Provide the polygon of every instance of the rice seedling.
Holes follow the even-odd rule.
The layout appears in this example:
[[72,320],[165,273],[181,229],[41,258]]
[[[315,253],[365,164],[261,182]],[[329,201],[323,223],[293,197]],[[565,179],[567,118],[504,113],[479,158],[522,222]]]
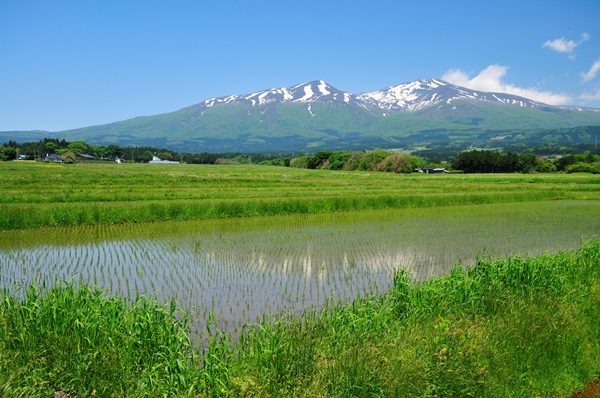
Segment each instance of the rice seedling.
[[257,167],[179,165],[180,172],[187,177],[173,177],[172,171],[164,167],[153,167],[150,173],[146,165],[79,165],[63,166],[60,173],[37,164],[29,163],[21,165],[0,165],[0,173],[4,195],[0,197],[0,230],[31,228],[43,226],[70,226],[135,222],[291,214],[308,214],[353,210],[532,201],[555,199],[600,199],[600,184],[594,175],[458,175],[436,176],[391,175],[387,173],[347,172]]
[[112,294],[128,297],[144,294],[163,302],[174,300],[185,310],[198,309],[192,325],[195,331],[203,330],[207,323],[207,310],[214,314],[213,324],[227,331],[241,330],[243,325],[267,314],[274,315],[322,308],[326,303],[347,304],[358,298],[385,292],[393,283],[393,274],[399,268],[405,269],[414,280],[424,280],[447,272],[456,264],[473,265],[479,257],[537,253],[576,247],[586,237],[600,234],[599,203],[594,201],[556,201],[550,202],[447,207],[424,209],[386,210],[233,220],[212,220],[157,224],[75,227],[27,231],[5,231],[0,234],[0,286],[9,288],[17,282],[51,284],[57,278],[67,280],[74,277],[78,283],[92,283]]

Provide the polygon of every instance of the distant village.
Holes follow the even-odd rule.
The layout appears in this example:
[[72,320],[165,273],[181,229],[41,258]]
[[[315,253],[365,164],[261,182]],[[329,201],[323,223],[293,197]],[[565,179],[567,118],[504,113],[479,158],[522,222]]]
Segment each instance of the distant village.
[[117,145],[95,146],[80,141],[70,142],[63,140],[45,138],[37,142],[28,142],[21,144],[11,141],[0,146],[0,160],[36,161],[68,164],[90,162],[96,163],[113,162],[120,163],[179,164],[263,165],[315,169],[353,171],[376,171],[396,173],[440,174],[457,173],[519,173],[586,172],[600,174],[600,155],[588,150],[581,153],[547,156],[541,156],[531,153],[516,153],[497,150],[472,149],[461,151],[445,160],[423,156],[417,156],[413,153],[377,149],[368,151],[338,151],[322,150],[312,154],[299,154],[294,156],[277,154],[207,153],[190,154],[149,147],[121,147]]
[[[41,156],[39,160],[45,162],[49,162],[62,163],[69,160],[71,158],[67,155],[60,155],[53,153],[48,153],[42,156]],[[152,159],[147,163],[173,164],[180,164],[180,161],[164,160],[154,155],[153,154]],[[97,159],[93,155],[87,154],[80,154],[78,153],[74,155],[76,159],[87,161],[92,161]],[[98,160],[105,161],[113,161],[113,160],[117,163],[124,163],[126,162],[124,158],[119,157],[113,158],[103,157]],[[19,155],[19,160],[27,160],[27,155]]]

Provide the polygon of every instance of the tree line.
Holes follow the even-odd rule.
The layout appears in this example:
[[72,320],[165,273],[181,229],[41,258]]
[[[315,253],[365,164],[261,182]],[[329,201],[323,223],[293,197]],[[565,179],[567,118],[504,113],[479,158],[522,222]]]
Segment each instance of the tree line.
[[368,171],[378,171],[400,173],[409,173],[418,168],[428,165],[423,159],[403,152],[390,152],[382,150],[375,150],[373,151],[343,151],[339,152],[327,151],[320,151],[312,155],[304,155],[293,158],[290,162],[290,167],[313,169],[344,170],[351,171],[355,170]]
[[37,142],[27,142],[20,144],[12,140],[0,146],[0,160],[13,160],[22,155],[31,160],[41,160],[48,154],[57,154],[62,156],[66,162],[75,162],[77,154],[90,154],[98,161],[108,161],[120,158],[128,162],[149,162],[154,155],[166,160],[174,160],[190,164],[255,164],[312,169],[378,171],[400,173],[409,173],[417,169],[427,167],[441,167],[453,171],[468,173],[483,173],[584,172],[600,173],[600,156],[588,150],[581,154],[570,154],[550,159],[530,153],[501,153],[490,150],[474,150],[462,151],[450,162],[444,162],[437,159],[427,159],[406,153],[381,150],[365,151],[332,151],[324,150],[311,154],[303,154],[293,157],[289,155],[226,153],[180,153],[162,148],[144,147],[122,147],[115,144],[94,146],[81,141],[70,142],[53,138],[45,138]]
[[571,172],[585,171],[599,173],[600,171],[600,155],[595,155],[591,153],[585,154],[573,154],[562,156],[552,160],[532,154],[517,154],[509,152],[505,154],[487,150],[473,150],[462,152],[451,164],[452,169],[456,170],[460,170],[465,173],[508,173],[519,172],[523,173],[542,172],[554,172],[558,171]]
[[246,155],[238,152],[226,153],[180,153],[163,148],[157,148],[145,146],[135,147],[122,147],[115,144],[94,146],[81,141],[70,142],[53,138],[46,138],[36,142],[27,142],[20,144],[11,140],[0,146],[0,160],[14,160],[23,154],[27,160],[40,160],[50,154],[57,154],[62,156],[67,163],[76,161],[78,154],[87,154],[93,156],[96,161],[114,161],[117,157],[129,162],[144,163],[150,161],[154,155],[165,160],[172,160],[192,164],[214,164],[223,163],[229,159],[236,163],[257,163],[277,159],[281,156],[261,154]]

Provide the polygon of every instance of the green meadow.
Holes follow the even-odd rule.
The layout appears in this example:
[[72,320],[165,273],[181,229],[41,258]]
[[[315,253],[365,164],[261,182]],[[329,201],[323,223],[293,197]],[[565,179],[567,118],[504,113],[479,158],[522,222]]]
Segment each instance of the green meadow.
[[0,396],[48,397],[57,392],[65,396],[308,397],[567,397],[600,375],[600,176],[590,174],[401,175],[372,172],[343,172],[255,166],[116,164],[53,165],[23,162],[0,162]]
[[328,212],[371,209],[441,206],[449,205],[518,202],[560,199],[600,199],[600,180],[592,174],[561,174],[439,175],[395,174],[372,172],[349,172],[284,168],[265,166],[167,165],[149,164],[92,164],[58,165],[27,162],[1,162],[0,167],[1,184],[0,207],[0,230],[63,226],[235,217]]

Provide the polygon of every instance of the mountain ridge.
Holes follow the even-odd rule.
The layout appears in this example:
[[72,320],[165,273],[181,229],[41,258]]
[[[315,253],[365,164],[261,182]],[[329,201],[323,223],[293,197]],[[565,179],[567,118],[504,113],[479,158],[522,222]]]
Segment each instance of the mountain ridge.
[[[354,104],[368,108],[376,107],[380,109],[414,111],[446,101],[465,99],[500,103],[538,109],[546,107],[583,111],[600,112],[600,108],[593,108],[577,106],[554,106],[513,94],[494,92],[487,92],[470,89],[452,84],[440,79],[430,78],[386,87],[377,91],[354,94],[337,89],[323,80],[318,80],[300,83],[293,86],[281,88],[272,88],[248,94],[214,97],[192,106],[200,106],[211,107],[215,105],[238,103],[245,101],[253,106],[265,104],[271,102],[328,102]],[[301,87],[304,95],[298,96]]]
[[[261,90],[246,94],[214,97],[176,111],[152,116],[144,116],[107,124],[57,132],[64,139],[85,141],[96,144],[145,145],[162,146],[185,152],[211,152],[238,151],[242,152],[307,151],[322,149],[338,149],[401,148],[410,145],[427,145],[431,143],[431,132],[436,131],[444,136],[443,142],[466,142],[477,139],[491,139],[486,134],[503,130],[572,128],[580,126],[600,126],[600,109],[571,106],[554,106],[510,94],[482,92],[451,84],[440,79],[424,79],[387,87],[377,91],[354,94],[339,89],[322,80],[309,81],[286,87]],[[0,132],[0,139],[9,136],[8,132]],[[13,131],[9,139],[17,139]]]

